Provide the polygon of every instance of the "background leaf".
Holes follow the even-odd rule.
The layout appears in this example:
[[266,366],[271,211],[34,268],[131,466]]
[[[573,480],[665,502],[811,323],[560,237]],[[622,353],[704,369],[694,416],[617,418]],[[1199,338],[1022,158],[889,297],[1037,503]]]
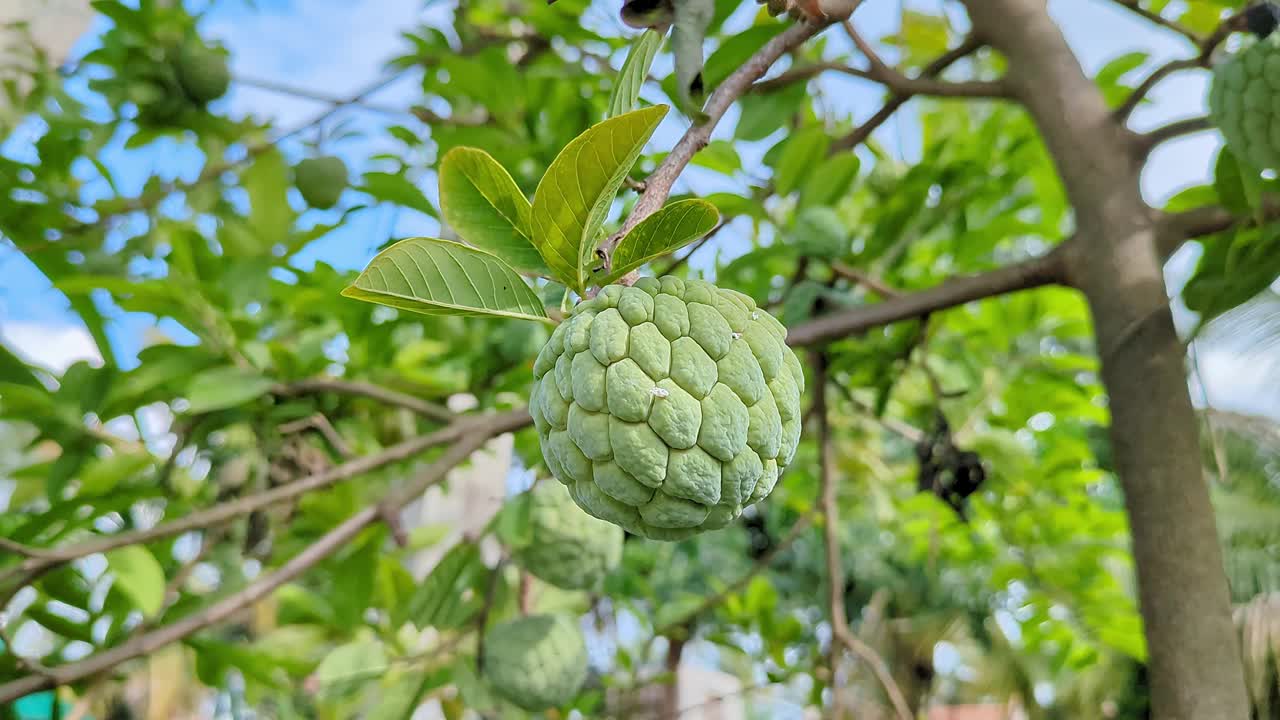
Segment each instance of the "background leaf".
[[533,238],[546,263],[566,285],[580,293],[584,292],[588,273],[599,230],[618,190],[651,135],[670,109],[666,106],[655,106],[609,119],[592,127],[577,137],[560,152],[539,183],[532,206]]
[[161,610],[164,601],[165,579],[164,572],[156,559],[145,547],[134,545],[116,549],[106,554],[108,566],[114,574],[114,583],[125,595],[129,597],[146,616],[153,616]]
[[233,366],[224,366],[206,370],[192,377],[187,386],[188,413],[199,414],[236,407],[265,394],[273,384],[271,380],[255,370]]
[[477,316],[491,315],[526,319],[547,320],[544,309],[537,296],[514,269],[493,255],[458,243],[431,238],[410,238],[397,243],[378,254],[354,282],[342,292],[345,296],[423,314]]

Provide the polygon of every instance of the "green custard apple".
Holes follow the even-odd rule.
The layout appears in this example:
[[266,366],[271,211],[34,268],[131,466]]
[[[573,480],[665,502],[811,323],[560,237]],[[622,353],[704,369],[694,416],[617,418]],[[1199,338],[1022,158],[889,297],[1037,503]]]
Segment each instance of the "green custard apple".
[[[1209,114],[1213,125],[1221,131],[1225,144],[1240,161],[1258,170],[1280,170],[1280,34],[1266,29],[1262,38],[1247,42],[1243,49],[1222,61],[1214,68],[1209,97]],[[1269,24],[1274,30],[1274,18]]]
[[801,432],[800,399],[805,380],[798,356],[785,344],[786,328],[745,295],[698,280],[640,278],[633,287],[608,285],[595,298],[578,304],[555,330],[535,361],[530,407],[546,464],[585,512],[641,537],[673,541],[729,525],[745,508],[767,497],[794,456]]
[[579,509],[562,483],[551,481],[538,483],[530,492],[529,503],[531,532],[529,544],[515,553],[515,560],[531,574],[548,583],[565,590],[597,590],[604,578],[620,564],[623,547],[623,531],[617,526],[586,514]]
[[185,47],[177,53],[175,68],[177,77],[187,96],[198,105],[203,105],[223,96],[229,88],[231,77],[225,57],[217,52],[200,46]]
[[348,168],[341,158],[330,156],[321,156],[302,160],[294,167],[295,184],[309,206],[318,209],[330,209],[337,203],[348,184]]
[[585,637],[575,619],[566,615],[541,614],[517,618],[496,625],[486,633],[483,655],[483,675],[493,691],[507,701],[527,711],[538,712],[565,705],[577,695],[586,680],[588,668]]

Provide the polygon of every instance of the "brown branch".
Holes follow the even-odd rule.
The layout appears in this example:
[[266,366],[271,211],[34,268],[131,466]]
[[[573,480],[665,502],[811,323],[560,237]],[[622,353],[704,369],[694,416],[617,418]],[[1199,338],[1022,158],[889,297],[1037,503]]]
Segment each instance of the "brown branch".
[[[831,153],[850,150],[863,143],[900,108],[915,95],[907,93],[896,93],[886,101],[885,105],[864,123],[833,143],[830,150]],[[935,78],[956,62],[983,47],[983,42],[971,36],[955,48],[941,55],[922,70],[918,78]]]
[[719,121],[736,100],[750,89],[781,56],[825,29],[830,23],[797,22],[770,40],[718,86],[706,103],[703,121],[690,127],[645,182],[646,188],[621,228],[602,243],[597,251],[607,267],[613,250],[621,239],[639,223],[662,207],[669,196],[674,184],[694,155],[709,143],[711,135]]
[[[219,525],[252,512],[332,485],[390,464],[408,459],[432,447],[476,437],[486,438],[520,429],[532,421],[525,409],[500,414],[459,420],[449,426],[432,433],[416,437],[378,452],[264,492],[234,500],[151,528],[106,536],[74,545],[47,551],[46,557],[29,559],[15,569],[28,574],[28,583],[33,577],[72,560],[130,545],[150,542],[190,531]],[[12,569],[1,580],[15,574]]]
[[724,220],[707,234],[693,244],[685,254],[673,261],[664,269],[655,274],[659,277],[670,274],[681,267],[689,261],[691,257],[714,238],[728,223],[732,218]]
[[[1162,260],[1166,260],[1178,250],[1184,242],[1220,233],[1235,227],[1255,224],[1257,220],[1252,217],[1242,217],[1221,206],[1205,206],[1187,211],[1163,214],[1157,226],[1156,242],[1158,255]],[[1262,211],[1262,218],[1267,221],[1280,220],[1280,202],[1272,200],[1265,202]]]
[[44,559],[54,557],[55,553],[45,549],[33,547],[4,538],[0,538],[0,548],[25,558],[40,559]]
[[1133,112],[1149,94],[1163,79],[1176,72],[1197,68],[1208,68],[1215,50],[1232,33],[1245,28],[1245,12],[1241,11],[1223,20],[1211,35],[1203,38],[1193,37],[1199,51],[1195,57],[1175,60],[1169,62],[1155,69],[1125,100],[1114,112],[1115,119],[1121,123],[1126,122]]
[[870,66],[866,73],[870,78],[885,85],[900,95],[926,95],[943,97],[990,98],[1011,98],[1011,89],[1003,81],[941,81],[927,72],[916,78],[909,77],[884,62],[869,43],[858,32],[850,20],[844,20],[842,26],[860,52],[865,56]]
[[839,261],[835,261],[830,265],[836,274],[881,296],[888,299],[900,297],[903,293],[887,284],[882,280],[870,274]]
[[446,408],[410,395],[385,388],[368,382],[347,380],[335,378],[313,378],[279,385],[272,388],[273,394],[285,397],[323,393],[333,393],[368,398],[390,405],[408,409],[426,418],[442,422],[451,422],[457,416]]
[[279,432],[283,435],[288,435],[308,430],[316,430],[344,460],[350,459],[353,453],[350,447],[323,413],[318,412],[310,416],[284,423],[279,426]]
[[754,94],[767,94],[778,91],[794,83],[809,80],[826,72],[837,72],[866,80],[875,80],[868,71],[850,66],[844,63],[828,61],[791,68],[775,77],[753,83],[749,91]]
[[1138,135],[1139,152],[1144,157],[1162,143],[1187,135],[1205,131],[1213,128],[1210,118],[1206,116],[1200,116],[1172,122],[1160,127]]
[[1052,284],[1066,284],[1063,248],[1069,241],[1048,254],[977,275],[957,277],[930,289],[903,295],[883,302],[836,312],[799,325],[787,332],[787,344],[796,347],[820,344],[872,328],[958,306],[972,301]]
[[[73,683],[98,674],[129,660],[148,654],[225,620],[265,598],[275,590],[347,545],[361,532],[381,517],[375,505],[360,510],[272,573],[259,578],[246,587],[183,619],[139,636],[118,646],[76,662],[51,668],[46,676],[31,675],[0,685],[0,703],[9,702],[32,693]],[[402,506],[441,481],[452,468],[463,461],[486,442],[489,436],[477,430],[461,438],[419,476],[400,490],[389,493],[388,502]]]
[[1198,33],[1175,21],[1164,17],[1160,14],[1141,7],[1140,0],[1112,0],[1118,5],[1154,23],[1179,34],[1198,45],[1204,41]]
[[827,358],[823,352],[813,353],[815,414],[819,425],[818,440],[820,456],[820,505],[823,518],[823,531],[829,591],[828,606],[833,636],[829,657],[833,695],[833,717],[842,718],[840,694],[836,675],[842,647],[848,648],[868,663],[890,699],[900,720],[911,720],[913,716],[906,699],[881,656],[872,648],[856,637],[848,625],[843,593],[845,584],[839,544],[838,523],[837,483],[835,461],[835,450],[831,435],[826,399],[827,381]]

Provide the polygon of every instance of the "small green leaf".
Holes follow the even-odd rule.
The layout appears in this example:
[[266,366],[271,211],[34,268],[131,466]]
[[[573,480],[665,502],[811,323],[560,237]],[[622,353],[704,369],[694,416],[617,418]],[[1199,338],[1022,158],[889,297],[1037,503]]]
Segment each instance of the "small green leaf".
[[437,216],[437,212],[425,195],[419,188],[402,174],[396,174],[381,172],[367,172],[363,178],[363,185],[358,189],[380,201],[392,203],[415,210],[432,217]]
[[669,106],[659,105],[612,118],[590,128],[568,144],[552,163],[538,185],[532,206],[533,238],[546,263],[566,285],[580,293],[584,293],[599,231],[619,188],[648,140],[669,110]]
[[545,274],[549,271],[529,237],[531,206],[507,171],[494,159],[482,150],[462,147],[451,150],[443,157],[439,169],[441,210],[445,220],[468,244],[494,254],[518,270],[535,274]]
[[691,162],[695,165],[707,168],[726,175],[731,175],[742,168],[741,160],[737,151],[732,143],[724,140],[714,140],[701,151],[695,154]]
[[1238,161],[1234,153],[1224,146],[1219,152],[1214,169],[1214,187],[1217,193],[1219,201],[1230,211],[1234,214],[1243,217],[1248,215],[1251,207],[1246,191],[1243,175]]
[[287,194],[289,185],[285,160],[279,152],[274,150],[258,156],[242,176],[243,185],[249,196],[250,209],[248,224],[256,241],[255,246],[250,248],[239,248],[246,254],[263,254],[274,245],[287,241],[294,219],[294,213],[288,203]]
[[712,203],[699,199],[689,199],[669,204],[642,221],[625,236],[614,251],[612,259],[612,268],[605,282],[610,282],[653,259],[667,254],[707,234],[716,226],[720,218],[719,212]]
[[860,169],[860,160],[857,155],[851,152],[842,152],[828,158],[815,168],[801,187],[799,201],[799,207],[834,205],[845,194],[856,179]]
[[188,413],[199,414],[236,407],[261,396],[267,392],[273,384],[271,379],[252,369],[229,366],[222,366],[203,371],[193,377],[186,387],[186,397],[189,404]]
[[756,25],[728,36],[707,59],[704,71],[704,84],[707,92],[713,91],[731,74],[738,69],[756,52],[771,39],[787,28],[786,24],[775,22]]
[[[473,591],[484,581],[488,571],[483,562],[478,548],[474,543],[460,542],[448,550],[418,587],[411,599],[399,610],[400,616],[397,622],[411,621],[419,628],[435,627],[442,630],[457,626],[468,619],[474,612],[478,612],[483,599]],[[473,590],[470,597],[463,597],[468,589]]]
[[80,494],[93,496],[107,494],[123,481],[140,474],[153,463],[153,456],[145,452],[126,452],[122,451],[93,461],[80,474]]
[[664,34],[650,28],[638,36],[633,43],[627,57],[616,78],[610,99],[608,117],[616,117],[632,111],[635,107],[638,100],[640,91],[648,77],[651,66],[662,45]]
[[530,495],[527,491],[506,500],[492,521],[493,532],[503,544],[512,549],[518,549],[527,546],[531,540],[531,512]]
[[160,611],[163,605],[165,588],[165,576],[160,564],[146,548],[138,545],[133,545],[114,550],[106,554],[108,566],[114,574],[115,585],[148,617],[153,616]]
[[343,296],[427,315],[498,316],[548,321],[542,303],[516,271],[494,255],[462,244],[433,238],[410,238],[396,243],[377,255],[351,285],[342,291]]
[[809,127],[801,130],[787,140],[779,158],[774,179],[778,195],[787,195],[797,188],[801,182],[813,172],[826,155],[831,139],[821,127]]

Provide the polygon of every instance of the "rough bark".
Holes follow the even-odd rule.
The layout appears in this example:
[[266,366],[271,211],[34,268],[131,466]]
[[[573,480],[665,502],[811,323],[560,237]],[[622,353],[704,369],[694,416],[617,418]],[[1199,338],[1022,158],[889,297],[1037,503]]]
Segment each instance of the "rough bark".
[[1140,195],[1140,158],[1131,135],[1118,125],[1097,89],[1085,75],[1042,0],[964,0],[978,33],[1008,58],[1008,80],[1035,119],[1056,162],[1076,214],[1078,240],[1067,269],[1072,282],[1084,292],[1092,310],[1112,416],[1111,438],[1116,465],[1125,493],[1149,653],[1153,715],[1164,720],[1247,720],[1249,715],[1242,666],[1231,623],[1229,593],[1210,500],[1198,453],[1197,430],[1185,375],[1184,358],[1168,306],[1153,214]]

